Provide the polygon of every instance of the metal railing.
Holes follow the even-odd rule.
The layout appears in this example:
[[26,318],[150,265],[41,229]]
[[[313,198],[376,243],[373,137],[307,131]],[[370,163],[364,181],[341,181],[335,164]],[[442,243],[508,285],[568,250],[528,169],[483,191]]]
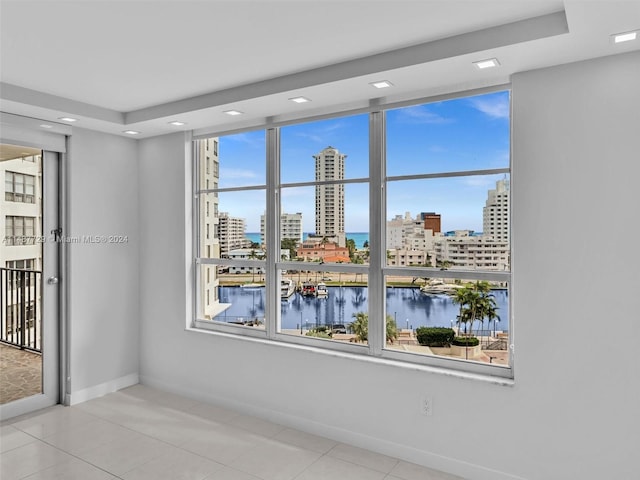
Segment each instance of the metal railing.
[[42,271],[16,269],[0,267],[0,342],[12,345],[20,348],[37,352],[41,352],[41,309]]

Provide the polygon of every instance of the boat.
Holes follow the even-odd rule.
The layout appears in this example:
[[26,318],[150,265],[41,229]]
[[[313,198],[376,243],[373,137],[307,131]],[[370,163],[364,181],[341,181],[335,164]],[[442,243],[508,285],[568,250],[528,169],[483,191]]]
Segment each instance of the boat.
[[448,284],[441,280],[435,279],[430,281],[426,284],[420,287],[420,291],[425,294],[430,295],[439,295],[443,294],[452,295],[460,286],[453,284]]
[[326,283],[320,282],[317,284],[316,291],[316,295],[319,297],[328,297],[329,294]]
[[282,279],[281,280],[281,298],[286,299],[292,296],[295,291],[295,285],[293,281],[294,280],[284,278]]
[[315,296],[316,294],[316,286],[314,283],[310,282],[304,282],[302,286],[302,289],[301,294],[304,296]]

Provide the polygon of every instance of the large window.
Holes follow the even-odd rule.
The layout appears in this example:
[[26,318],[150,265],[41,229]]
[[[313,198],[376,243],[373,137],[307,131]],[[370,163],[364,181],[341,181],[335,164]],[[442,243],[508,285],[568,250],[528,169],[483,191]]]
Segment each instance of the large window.
[[33,245],[36,239],[35,234],[35,217],[10,216],[5,216],[5,244],[13,246],[16,245]]
[[511,320],[509,302],[511,246],[510,235],[510,102],[508,90],[267,129],[195,141],[196,199],[196,327],[225,331],[409,362],[422,363],[505,376],[510,376],[509,335]]
[[25,174],[10,172],[5,172],[5,200],[7,201],[27,203],[35,203],[35,176]]

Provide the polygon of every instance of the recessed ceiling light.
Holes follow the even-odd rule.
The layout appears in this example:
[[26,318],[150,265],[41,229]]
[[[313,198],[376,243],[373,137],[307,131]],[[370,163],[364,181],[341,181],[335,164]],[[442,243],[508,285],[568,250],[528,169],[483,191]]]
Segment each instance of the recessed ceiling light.
[[228,115],[234,116],[243,114],[244,113],[236,110],[230,110],[222,112]]
[[63,121],[70,122],[76,122],[77,120],[76,118],[68,117],[59,117],[58,119]]
[[185,122],[177,121],[172,121],[168,123],[171,125],[178,126],[182,126],[186,124]]
[[41,124],[40,127],[48,129],[50,129],[54,127],[51,125],[45,124]]
[[125,130],[127,131],[123,131],[123,133],[131,135],[137,135],[141,133],[142,132],[131,130]]
[[382,80],[384,81],[380,81],[372,82],[369,84],[373,86],[373,87],[381,89],[382,88],[388,88],[394,85],[390,82],[386,80]]
[[311,100],[307,98],[302,96],[298,96],[298,97],[289,98],[289,100],[294,102],[297,103],[306,103],[311,101]]
[[483,69],[495,67],[499,66],[500,64],[496,58],[493,58],[489,59],[473,62],[475,66],[479,69]]
[[614,43],[620,43],[629,41],[636,40],[637,36],[637,31],[632,31],[634,32],[630,32],[620,33],[612,35]]

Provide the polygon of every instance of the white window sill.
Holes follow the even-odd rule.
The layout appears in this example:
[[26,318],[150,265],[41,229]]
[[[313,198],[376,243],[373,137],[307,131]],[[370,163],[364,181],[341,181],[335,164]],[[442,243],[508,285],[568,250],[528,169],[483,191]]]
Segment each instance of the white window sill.
[[514,378],[509,378],[440,367],[371,356],[351,353],[330,349],[297,344],[263,338],[233,334],[213,330],[191,327],[186,327],[185,331],[204,334],[240,341],[252,342],[279,348],[288,348],[323,355],[327,355],[351,361],[357,361],[420,372],[447,376],[466,380],[479,381],[501,386],[515,386]]

